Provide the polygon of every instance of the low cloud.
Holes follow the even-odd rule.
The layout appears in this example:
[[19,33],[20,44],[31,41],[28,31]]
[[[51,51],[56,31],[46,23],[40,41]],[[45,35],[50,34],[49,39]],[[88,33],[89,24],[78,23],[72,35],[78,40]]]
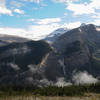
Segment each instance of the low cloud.
[[73,75],[72,81],[73,80],[75,84],[89,84],[98,82],[98,79],[95,78],[87,72],[85,71],[83,72],[79,72]]
[[7,64],[11,66],[11,68],[13,68],[15,70],[20,70],[20,68],[17,64],[11,63]]
[[0,27],[0,34],[3,34],[12,35],[25,37],[26,34],[27,36],[27,31],[25,29],[19,28],[6,27]]
[[61,22],[61,19],[59,18],[47,18],[45,19],[39,19],[41,20],[37,21],[37,24],[43,24],[41,25],[45,24],[43,25],[48,24],[54,23]]
[[36,73],[38,70],[38,66],[36,65],[30,64],[29,66],[28,64],[29,71],[34,72]]
[[[42,25],[31,25],[26,28],[27,29],[22,28],[18,28],[6,27],[0,27],[0,34],[2,34],[13,35],[22,37],[31,39],[35,40],[39,40],[44,38],[52,32],[59,28],[65,28],[72,29],[80,26],[81,24],[81,22],[70,22],[72,23],[68,23],[62,24],[56,23],[46,24],[46,23]],[[32,19],[33,22],[35,19]]]
[[40,84],[45,86],[49,86],[53,85],[53,82],[49,81],[49,80],[45,78],[40,80]]
[[4,27],[6,28],[0,28],[0,33],[3,34],[13,35],[27,38],[35,40],[39,40],[44,38],[52,32],[60,27],[60,25],[56,23],[55,24],[45,25],[32,25],[27,28],[28,29],[16,28],[12,28],[6,27],[8,28]]
[[68,86],[69,85],[73,85],[69,82],[66,82],[64,78],[62,77],[60,78],[58,78],[56,83],[55,84],[56,86],[61,87]]

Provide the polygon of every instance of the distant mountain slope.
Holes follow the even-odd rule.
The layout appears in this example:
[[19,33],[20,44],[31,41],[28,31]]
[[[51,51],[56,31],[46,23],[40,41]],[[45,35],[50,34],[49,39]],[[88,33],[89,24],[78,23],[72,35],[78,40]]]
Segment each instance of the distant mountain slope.
[[0,47],[0,85],[19,85],[24,86],[22,85],[32,84],[30,85],[35,84],[33,85],[37,84],[37,82],[41,79],[43,75],[41,71],[40,70],[40,65],[42,61],[48,53],[49,52],[51,51],[51,47],[44,41],[29,41],[25,42],[14,42]]
[[0,40],[10,42],[24,42],[28,40],[29,40],[29,39],[17,36],[11,35],[0,34]]

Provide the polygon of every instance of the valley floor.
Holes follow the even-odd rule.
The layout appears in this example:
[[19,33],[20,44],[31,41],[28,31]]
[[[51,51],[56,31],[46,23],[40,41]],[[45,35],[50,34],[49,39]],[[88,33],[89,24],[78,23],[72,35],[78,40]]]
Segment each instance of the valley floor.
[[0,99],[1,100],[100,100],[100,94],[97,94],[92,93],[88,94],[84,95],[86,96],[76,97],[66,97],[68,96],[62,97],[57,96],[59,97],[54,96],[56,97],[52,97],[48,96],[50,97],[42,96],[36,96],[38,97],[32,96],[12,96],[1,98]]

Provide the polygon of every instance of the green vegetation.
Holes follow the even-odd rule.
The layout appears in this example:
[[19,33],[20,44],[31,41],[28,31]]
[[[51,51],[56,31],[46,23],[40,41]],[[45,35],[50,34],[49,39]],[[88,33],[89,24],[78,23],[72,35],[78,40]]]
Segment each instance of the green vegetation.
[[35,96],[33,95],[38,96],[84,96],[85,93],[100,93],[100,85],[99,83],[98,84],[82,85],[77,86],[79,85],[74,85],[63,87],[51,86],[45,87],[41,87],[40,88],[38,87],[33,86],[35,87],[0,87],[0,97],[11,96],[33,96],[31,95]]

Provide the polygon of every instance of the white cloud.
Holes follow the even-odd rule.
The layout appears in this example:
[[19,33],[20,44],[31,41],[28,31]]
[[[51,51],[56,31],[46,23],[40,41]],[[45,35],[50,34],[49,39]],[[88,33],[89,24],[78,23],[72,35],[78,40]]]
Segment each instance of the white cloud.
[[91,18],[100,19],[100,13],[95,13],[97,14],[91,16],[93,17]]
[[95,13],[97,14],[92,15],[93,21],[92,22],[88,22],[96,25],[100,25],[100,13]]
[[86,72],[79,72],[74,75],[73,76],[73,81],[77,84],[86,84],[95,83],[99,80],[95,78],[91,75]]
[[73,3],[69,3],[65,4],[67,5],[67,8],[65,9],[67,9],[74,12],[75,15],[90,14],[95,14],[96,13],[96,9],[100,9],[100,1],[98,0],[90,0],[90,3],[85,2],[83,3],[75,3],[71,2]]
[[45,24],[43,25],[54,23],[61,22],[61,18],[46,18],[44,19],[40,19],[35,23],[40,24]]
[[21,28],[15,28],[5,27],[1,27],[0,30],[0,34],[5,34],[12,35],[25,36],[23,35],[27,33],[27,31]]
[[74,11],[75,16],[76,15],[88,14],[95,13],[94,7],[93,9],[90,5],[86,4],[79,4],[69,3],[66,9],[71,10],[73,13]]
[[[63,24],[57,23],[50,23],[50,25],[47,20],[47,22],[48,24],[44,23],[45,24],[40,24],[36,25],[38,24],[28,26],[26,29],[18,28],[5,27],[1,27],[0,30],[0,34],[3,34],[14,35],[27,38],[35,40],[39,40],[44,38],[48,35],[55,30],[59,28],[65,28],[65,27],[70,29],[78,27],[81,25],[81,22],[74,22],[70,23],[66,24],[68,23]],[[35,22],[37,20],[35,19],[30,19],[27,21],[31,21]]]
[[[33,25],[28,28],[28,32],[31,38],[36,39],[41,39],[48,35],[49,34],[53,31],[59,28],[61,26],[58,24],[51,24],[49,25]],[[27,35],[28,37],[28,34]]]
[[90,22],[96,25],[100,25],[100,19],[94,19],[95,20],[92,22]]
[[81,24],[81,22],[79,20],[78,22],[74,22],[68,23],[63,24],[62,27],[68,27],[66,28],[71,29],[79,27]]
[[0,7],[0,14],[7,14],[11,16],[12,16],[12,11],[6,8],[2,7]]
[[[85,1],[83,3],[79,2],[76,1],[82,1],[80,0],[52,0],[55,2],[64,3],[66,5],[66,9],[71,11],[76,15],[90,14],[95,14],[96,13],[96,9],[100,9],[100,0],[90,0],[90,2],[89,3]],[[78,3],[75,3],[76,2]]]
[[9,8],[8,10],[6,6],[6,1],[4,0],[0,0],[0,15],[3,14],[7,14],[11,16],[12,16],[12,12]]
[[58,24],[52,24],[48,25],[32,25],[27,28],[28,29],[16,28],[4,27],[0,28],[0,34],[2,34],[13,35],[27,38],[31,39],[36,40],[42,39],[53,31],[59,28],[61,26]]
[[20,14],[24,14],[24,11],[19,9],[14,9],[14,12]]
[[98,9],[100,9],[100,0],[91,0],[90,6],[93,8]]

